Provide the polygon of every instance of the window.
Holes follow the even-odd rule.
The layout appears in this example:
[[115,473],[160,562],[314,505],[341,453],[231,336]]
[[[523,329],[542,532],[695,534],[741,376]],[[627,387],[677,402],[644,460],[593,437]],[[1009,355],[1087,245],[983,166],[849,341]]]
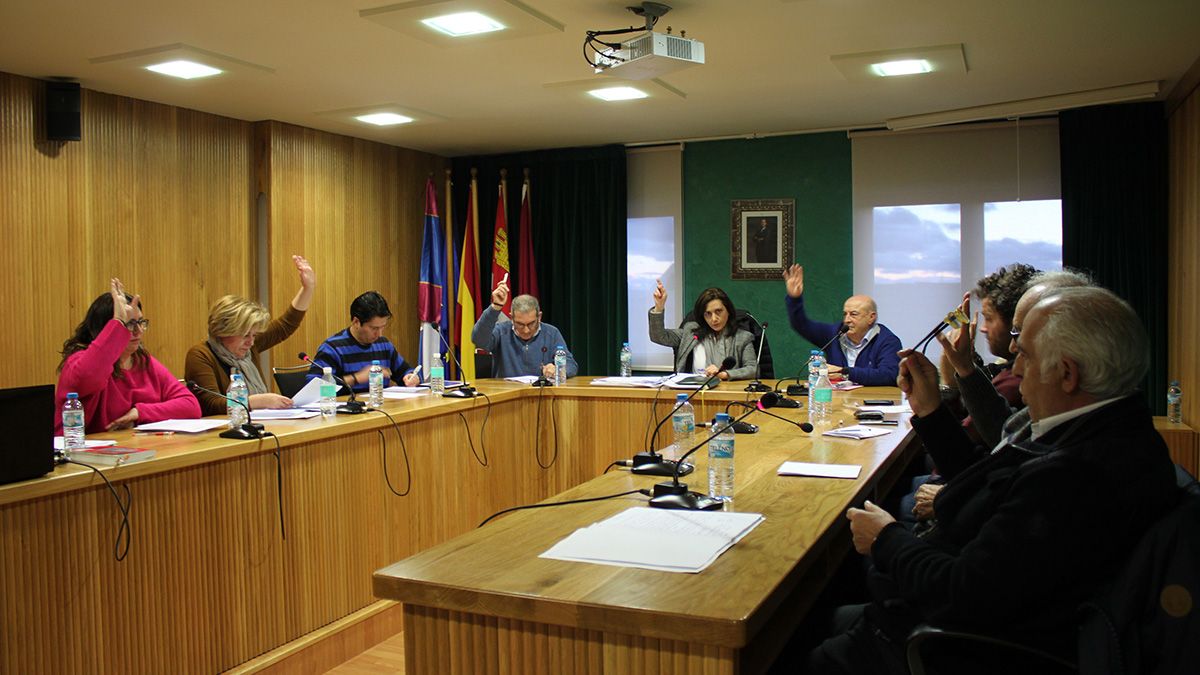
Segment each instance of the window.
[[670,348],[654,344],[649,341],[647,311],[653,305],[653,293],[660,278],[669,293],[663,321],[667,327],[677,327],[682,318],[681,310],[683,286],[681,257],[682,253],[682,147],[676,144],[672,145],[628,149],[627,154],[628,210],[627,233],[628,334],[635,370],[672,372],[674,368],[673,352]]

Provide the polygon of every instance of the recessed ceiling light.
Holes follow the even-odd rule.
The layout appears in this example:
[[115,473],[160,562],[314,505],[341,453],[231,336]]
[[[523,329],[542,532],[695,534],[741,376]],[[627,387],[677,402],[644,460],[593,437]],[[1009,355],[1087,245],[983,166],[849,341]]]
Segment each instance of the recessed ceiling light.
[[386,112],[382,113],[377,113],[360,115],[355,117],[359,121],[370,124],[380,126],[389,126],[409,123],[414,121],[413,118],[395,113]]
[[881,77],[886,77],[917,74],[927,73],[932,71],[932,67],[928,60],[922,59],[905,59],[872,64],[871,67],[872,72]]
[[424,24],[440,32],[456,37],[492,32],[504,29],[504,25],[493,19],[478,12],[464,12],[421,20]]
[[161,74],[188,80],[212,76],[222,73],[222,70],[188,60],[175,60],[167,62],[146,66],[146,69]]
[[623,86],[618,87],[610,87],[592,90],[587,93],[604,101],[619,101],[645,98],[649,95],[641,90],[633,87]]

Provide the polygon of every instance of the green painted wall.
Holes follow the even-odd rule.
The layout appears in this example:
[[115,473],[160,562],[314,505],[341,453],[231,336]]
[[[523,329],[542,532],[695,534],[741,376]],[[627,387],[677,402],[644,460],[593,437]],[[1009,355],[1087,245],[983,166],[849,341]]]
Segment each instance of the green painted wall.
[[813,346],[793,331],[788,323],[784,301],[786,293],[782,280],[731,280],[731,201],[737,199],[795,199],[796,209],[795,260],[805,268],[805,299],[810,316],[829,321],[839,321],[842,304],[852,291],[852,244],[851,147],[845,132],[754,139],[688,143],[683,151],[684,277],[683,304],[689,309],[699,292],[712,285],[725,289],[738,308],[748,309],[761,321],[769,322],[768,337],[775,363],[776,377],[794,376]]

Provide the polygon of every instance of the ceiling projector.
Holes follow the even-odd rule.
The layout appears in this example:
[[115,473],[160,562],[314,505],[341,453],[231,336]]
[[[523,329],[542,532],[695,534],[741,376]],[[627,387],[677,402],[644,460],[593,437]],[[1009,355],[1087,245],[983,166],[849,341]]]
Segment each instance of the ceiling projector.
[[[643,2],[641,6],[626,8],[645,19],[644,27],[631,27],[606,30],[588,30],[584,42],[584,58],[596,72],[631,80],[643,80],[655,78],[695,64],[703,64],[705,60],[703,43],[686,37],[686,31],[680,31],[679,35],[672,34],[672,29],[668,26],[666,33],[655,32],[654,28],[659,19],[672,8],[664,4],[655,2]],[[618,42],[608,42],[608,36],[636,34],[634,37]]]

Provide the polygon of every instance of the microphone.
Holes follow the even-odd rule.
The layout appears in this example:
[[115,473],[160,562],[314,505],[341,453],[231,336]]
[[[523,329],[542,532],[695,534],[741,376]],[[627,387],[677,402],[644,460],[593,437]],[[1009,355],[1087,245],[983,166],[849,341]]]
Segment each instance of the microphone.
[[[337,412],[343,414],[364,414],[367,410],[365,404],[357,400],[354,390],[346,384],[344,380],[335,373],[331,373],[336,383],[350,391],[348,400],[337,408]],[[312,361],[309,357],[306,352],[298,352],[298,358],[319,369],[323,369]]]
[[744,388],[744,391],[751,392],[768,392],[772,390],[760,381],[761,367],[761,358],[763,346],[765,342],[765,337],[768,326],[767,322],[761,323],[761,330],[759,342],[757,350],[756,360],[755,379]]
[[[807,433],[811,433],[814,429],[813,425],[807,422],[797,422],[777,414],[770,412],[766,409],[774,407],[786,407],[780,405],[785,399],[776,392],[766,392],[755,406],[742,401],[732,401],[726,407],[727,414],[730,407],[735,405],[751,409],[755,409],[767,415],[784,421],[797,427],[801,430]],[[746,433],[738,431],[737,425],[734,425],[735,433]]]
[[[694,471],[694,466],[689,464],[680,467],[677,461],[667,459],[655,451],[658,432],[664,423],[673,416],[675,408],[683,404],[678,404],[658,423],[651,437],[647,451],[638,453],[633,457],[631,471],[635,474],[664,476],[686,475]],[[719,372],[727,370],[735,364],[734,357],[726,357],[722,363],[719,371],[705,380],[698,388],[688,395],[684,402],[689,402],[698,393],[708,387],[710,383],[719,378]]]
[[[460,398],[471,398],[477,395],[476,390],[468,384],[464,374],[461,386],[455,389],[448,391],[444,391],[443,397]],[[460,374],[465,373],[460,362],[455,356],[453,350],[439,329],[438,334],[440,342],[447,348],[446,355],[454,363]]]
[[248,440],[261,439],[264,434],[264,428],[262,424],[252,422],[249,407],[240,400],[210,389],[201,386],[193,380],[186,380],[186,386],[193,391],[200,391],[215,395],[246,409],[247,421],[238,427],[228,429],[220,433],[219,437],[239,440]]
[[544,366],[546,362],[547,347],[543,345],[541,349],[542,356],[541,361],[542,369],[537,380],[530,384],[531,386],[538,387],[544,387],[551,386],[554,384],[546,378],[544,374]]
[[[689,490],[687,484],[679,482],[680,472],[672,475],[672,481],[655,484],[649,503],[651,507],[671,509],[692,510],[721,510],[725,502]],[[715,430],[714,435],[723,432],[760,409],[757,405],[727,425]],[[706,438],[686,452],[679,460],[680,465],[697,450],[706,445],[710,439]],[[772,392],[768,392],[758,402],[763,409],[773,406],[778,399],[777,395],[773,398],[768,398]]]

